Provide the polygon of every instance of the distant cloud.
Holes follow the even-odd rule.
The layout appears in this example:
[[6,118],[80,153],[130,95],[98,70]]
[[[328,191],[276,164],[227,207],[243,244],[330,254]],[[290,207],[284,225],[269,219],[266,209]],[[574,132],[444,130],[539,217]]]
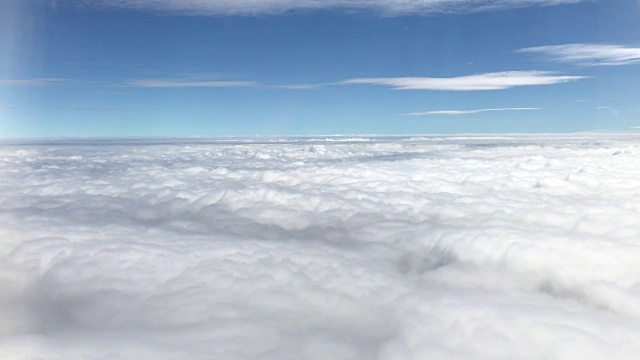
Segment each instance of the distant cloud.
[[541,54],[550,60],[556,62],[571,63],[588,66],[607,66],[632,64],[640,62],[640,48],[625,47],[617,45],[581,44],[567,44],[563,45],[556,45],[522,48],[515,52],[524,53]]
[[124,86],[146,88],[184,88],[207,87],[251,87],[260,86],[258,83],[249,81],[192,81],[170,80],[159,80],[154,79],[150,80],[134,80],[125,84]]
[[127,108],[109,107],[36,107],[14,106],[3,106],[5,107],[0,107],[0,109],[7,110],[58,110],[71,111],[94,112],[105,112],[124,111],[131,110]]
[[409,113],[405,114],[401,114],[401,116],[425,116],[442,115],[451,116],[462,115],[475,114],[485,112],[513,111],[527,111],[540,110],[543,108],[491,108],[487,109],[465,110],[442,110],[422,112]]
[[67,81],[66,79],[50,78],[37,78],[33,79],[0,79],[0,86],[43,86],[50,85]]
[[273,85],[267,86],[271,88],[287,89],[298,90],[302,90],[315,89],[320,87],[330,85],[334,85],[332,84],[292,84],[288,85]]
[[[354,10],[372,10],[388,15],[396,15],[422,13],[452,13],[486,11],[508,8],[516,8],[534,6],[546,6],[577,3],[585,0],[501,0],[497,1],[486,0],[346,0],[211,0],[98,0],[93,2],[96,6],[126,8],[177,13],[188,15],[251,15],[280,14],[292,11],[301,10],[335,9]],[[85,3],[77,0],[73,2]]]
[[367,84],[388,86],[400,90],[428,90],[451,91],[494,90],[499,90],[522,86],[545,85],[562,83],[579,80],[585,78],[584,76],[563,76],[557,75],[553,72],[539,71],[510,71],[508,72],[499,72],[447,78],[411,77],[387,78],[362,78],[346,80],[340,83],[345,85],[356,84]]

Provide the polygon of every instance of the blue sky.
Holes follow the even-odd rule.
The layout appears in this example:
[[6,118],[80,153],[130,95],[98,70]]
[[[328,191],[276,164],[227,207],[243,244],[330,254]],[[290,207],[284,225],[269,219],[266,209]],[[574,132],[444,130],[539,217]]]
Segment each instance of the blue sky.
[[85,136],[147,136],[321,134],[375,134],[616,131],[636,131],[640,123],[640,2],[633,0],[515,0],[511,1],[379,0],[356,1],[350,0],[211,0],[0,0],[0,137]]

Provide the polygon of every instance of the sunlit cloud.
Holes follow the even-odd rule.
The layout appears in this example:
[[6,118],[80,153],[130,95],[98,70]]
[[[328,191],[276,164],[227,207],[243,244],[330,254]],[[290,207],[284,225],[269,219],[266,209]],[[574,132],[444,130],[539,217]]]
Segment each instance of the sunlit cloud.
[[528,108],[525,107],[521,108],[492,108],[486,109],[464,110],[441,110],[422,112],[418,112],[403,114],[400,116],[430,116],[441,115],[450,116],[465,115],[481,113],[486,112],[514,111],[529,111],[540,110],[543,108]]
[[347,85],[364,84],[388,86],[398,90],[428,90],[451,91],[496,90],[501,90],[516,87],[525,86],[559,84],[587,78],[583,76],[572,76],[554,75],[557,73],[544,71],[508,71],[447,78],[411,77],[385,78],[362,78],[346,80],[340,83]]
[[[446,13],[459,13],[496,10],[508,8],[516,8],[534,6],[546,6],[577,3],[585,0],[515,0],[511,1],[503,0],[497,1],[483,0],[332,0],[215,0],[97,0],[92,4],[102,7],[128,8],[163,12],[180,13],[186,15],[250,15],[281,14],[293,11],[306,10],[333,9],[350,10],[371,10],[387,15]],[[71,3],[87,3],[75,0]]]
[[554,62],[571,63],[588,66],[607,66],[632,64],[640,62],[640,48],[626,47],[617,45],[591,44],[567,44],[563,45],[554,45],[524,48],[516,51],[520,53],[541,54],[547,59]]
[[66,79],[52,78],[36,78],[32,79],[0,79],[0,86],[46,86],[64,82],[68,81]]
[[228,87],[255,87],[260,85],[258,83],[250,81],[192,81],[170,80],[163,80],[152,79],[148,80],[133,80],[125,84],[124,86],[144,88],[205,88]]

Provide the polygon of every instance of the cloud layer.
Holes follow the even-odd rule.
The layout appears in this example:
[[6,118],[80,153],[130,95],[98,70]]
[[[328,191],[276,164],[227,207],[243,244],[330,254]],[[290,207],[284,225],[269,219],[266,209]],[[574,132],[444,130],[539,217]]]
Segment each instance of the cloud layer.
[[640,62],[640,48],[627,47],[616,45],[592,44],[567,44],[563,45],[554,45],[524,48],[516,51],[522,53],[541,54],[551,61],[557,62],[572,63],[580,65],[593,66],[605,66],[634,64]]
[[157,359],[471,359],[635,359],[640,351],[640,222],[640,139],[638,135],[595,135],[446,137],[147,139],[4,141],[0,147],[0,351],[4,359],[152,358]]
[[[321,1],[309,0],[152,0],[100,0],[92,2],[97,6],[110,7],[117,7],[187,14],[192,15],[247,15],[280,14],[292,11],[301,10],[335,9],[354,10],[371,10],[390,15],[462,12],[482,11],[533,6],[546,6],[577,3],[583,0],[515,0],[511,1],[503,0],[498,1],[484,0],[384,0],[327,0]],[[66,0],[67,2],[84,4],[79,0]]]
[[564,83],[584,79],[584,76],[574,76],[556,75],[556,73],[543,71],[506,71],[448,78],[410,77],[386,78],[362,78],[343,81],[341,84],[349,85],[356,84],[367,84],[387,86],[400,90],[429,90],[452,91],[497,90],[501,90],[515,87],[539,85],[546,85]]
[[516,111],[528,111],[539,110],[542,108],[491,108],[487,109],[463,110],[440,110],[402,114],[404,116],[424,116],[441,115],[452,116],[474,114],[488,112]]

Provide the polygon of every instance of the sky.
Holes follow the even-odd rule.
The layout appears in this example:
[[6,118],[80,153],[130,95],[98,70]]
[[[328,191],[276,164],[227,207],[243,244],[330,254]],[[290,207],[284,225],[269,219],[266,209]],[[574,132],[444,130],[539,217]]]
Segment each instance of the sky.
[[387,134],[638,131],[640,117],[640,2],[633,0],[518,0],[514,1],[374,0],[361,1],[345,0],[218,0],[0,0],[0,137],[189,136],[357,134]]

